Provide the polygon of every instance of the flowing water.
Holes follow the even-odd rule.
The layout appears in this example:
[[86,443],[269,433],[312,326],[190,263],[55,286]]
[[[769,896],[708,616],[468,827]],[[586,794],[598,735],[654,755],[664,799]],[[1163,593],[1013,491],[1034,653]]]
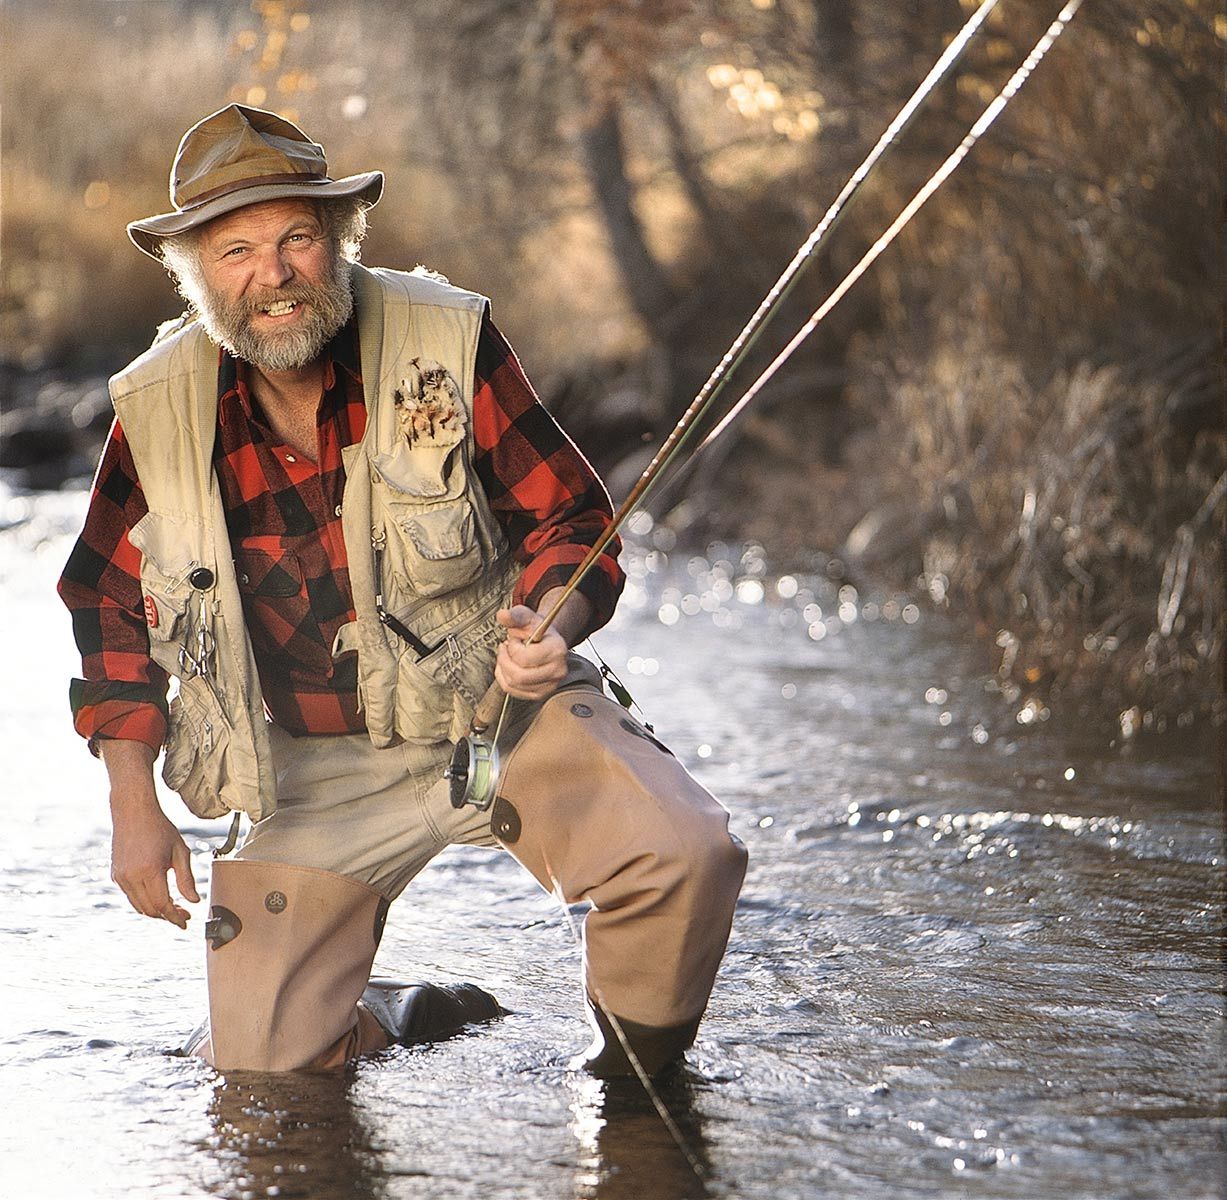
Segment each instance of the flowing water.
[[[66,681],[76,668],[66,616],[51,590],[85,500],[71,493],[29,500],[0,496],[10,529],[0,536],[4,689],[0,718],[7,803],[1,881],[0,1057],[6,1118],[0,1137],[0,1196],[16,1198],[361,1197],[585,1198],[788,1197],[1217,1197],[1226,1171],[1222,981],[1223,837],[1211,742],[1188,735],[1114,748],[1100,724],[1030,706],[1016,718],[985,686],[985,659],[949,623],[888,598],[842,597],[824,580],[773,578],[759,559],[713,548],[704,559],[640,554],[617,622],[596,641],[664,738],[727,807],[752,859],[726,963],[688,1070],[660,1090],[684,1151],[636,1083],[610,1088],[567,1070],[566,1057],[585,1042],[572,920],[505,855],[468,850],[445,853],[393,909],[375,970],[389,976],[484,983],[514,1012],[496,1025],[431,1046],[387,1051],[338,1076],[221,1076],[199,1062],[167,1055],[203,1012],[202,905],[188,934],[134,915],[109,880],[104,775],[67,726]],[[224,823],[197,823],[171,798],[203,883]]]

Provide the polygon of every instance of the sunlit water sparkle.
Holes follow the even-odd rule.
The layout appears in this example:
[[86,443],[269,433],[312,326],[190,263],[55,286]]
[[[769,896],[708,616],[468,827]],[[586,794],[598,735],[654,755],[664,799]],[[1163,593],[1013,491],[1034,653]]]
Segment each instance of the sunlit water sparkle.
[[[713,547],[704,555],[636,557],[627,604],[597,644],[667,743],[726,804],[752,860],[729,954],[689,1070],[661,1094],[708,1181],[702,1184],[636,1085],[611,1090],[565,1069],[587,1034],[578,1009],[578,956],[568,916],[506,857],[469,850],[444,854],[394,907],[376,968],[383,974],[485,983],[514,1013],[491,1029],[430,1047],[389,1051],[338,1077],[221,1077],[198,1062],[166,1056],[203,1010],[201,909],[187,935],[135,916],[108,880],[104,775],[67,726],[66,679],[77,670],[66,615],[51,592],[85,499],[69,492],[27,502],[0,494],[9,530],[0,536],[7,836],[0,850],[4,974],[0,981],[0,1052],[8,1118],[0,1135],[0,1195],[26,1198],[345,1197],[619,1198],[742,1197],[1213,1197],[1226,1169],[1221,958],[1222,838],[1211,748],[1192,737],[1114,750],[1091,725],[1054,714],[1024,726],[983,684],[984,663],[953,627],[895,596],[866,596],[817,578],[771,577],[760,555]],[[202,883],[225,822],[194,822],[171,797]]]

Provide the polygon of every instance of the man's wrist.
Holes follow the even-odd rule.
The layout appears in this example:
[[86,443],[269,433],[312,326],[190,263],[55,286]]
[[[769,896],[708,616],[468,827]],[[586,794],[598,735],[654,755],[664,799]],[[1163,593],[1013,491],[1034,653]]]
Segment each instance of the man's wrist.
[[107,739],[101,743],[101,756],[107,771],[111,787],[111,805],[113,812],[156,809],[160,812],[153,781],[153,767],[157,752],[144,742],[113,739]]
[[[550,627],[560,634],[569,649],[582,640],[592,613],[591,603],[579,591],[573,591],[568,597]],[[538,610],[542,617],[548,615],[563,594],[564,589],[560,587],[552,589],[541,598]]]

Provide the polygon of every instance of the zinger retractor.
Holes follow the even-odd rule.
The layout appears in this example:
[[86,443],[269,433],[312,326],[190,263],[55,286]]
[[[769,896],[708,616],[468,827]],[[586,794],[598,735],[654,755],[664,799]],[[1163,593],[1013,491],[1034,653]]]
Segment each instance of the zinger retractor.
[[493,805],[496,796],[500,765],[497,745],[474,734],[458,740],[450,764],[444,772],[444,778],[449,781],[451,806],[458,810],[468,803],[484,813]]

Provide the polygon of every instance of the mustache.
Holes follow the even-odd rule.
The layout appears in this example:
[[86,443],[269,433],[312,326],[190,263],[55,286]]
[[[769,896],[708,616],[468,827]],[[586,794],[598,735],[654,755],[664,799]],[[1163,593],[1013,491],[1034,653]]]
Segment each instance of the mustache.
[[242,316],[252,316],[275,304],[287,302],[296,303],[310,303],[318,298],[327,289],[314,287],[307,284],[297,283],[281,288],[268,290],[260,294],[244,296],[234,302],[234,306]]

